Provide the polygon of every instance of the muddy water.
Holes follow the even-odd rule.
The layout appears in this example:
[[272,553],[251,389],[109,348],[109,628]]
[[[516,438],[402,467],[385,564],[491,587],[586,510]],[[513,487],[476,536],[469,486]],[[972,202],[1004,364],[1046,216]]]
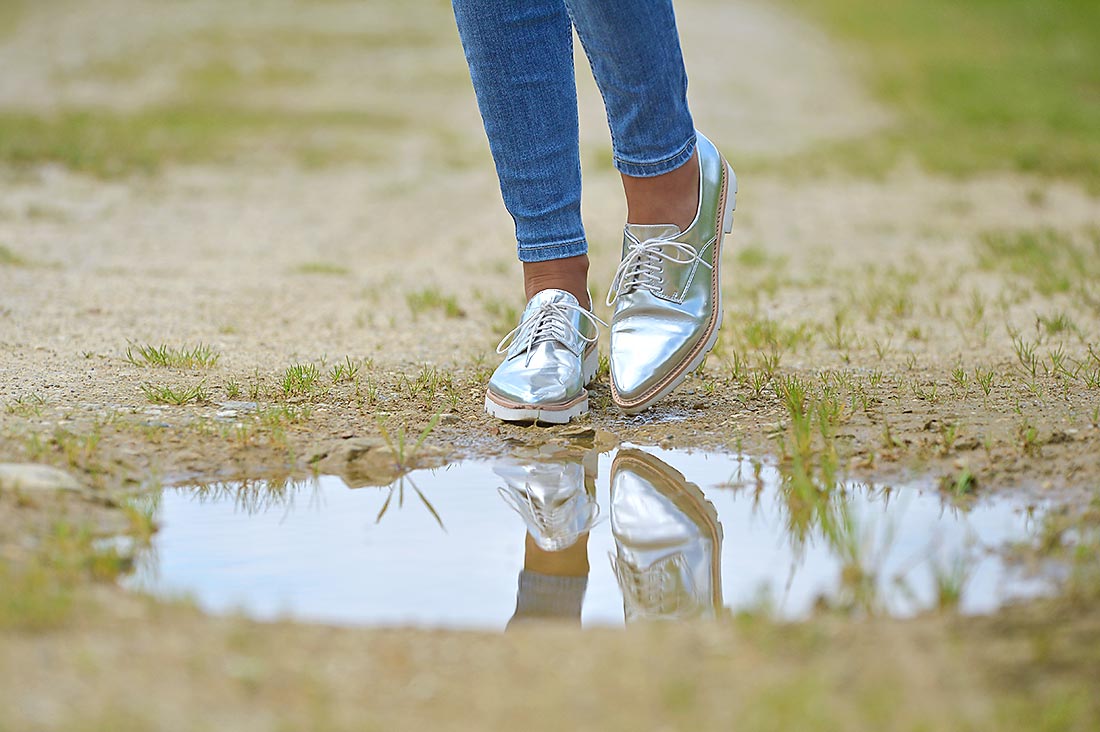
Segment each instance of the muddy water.
[[1037,510],[1011,498],[980,498],[962,507],[928,485],[882,486],[842,484],[827,492],[808,489],[766,462],[726,455],[622,448],[607,455],[464,462],[433,471],[416,471],[388,487],[351,488],[334,475],[280,486],[244,483],[165,488],[156,511],[161,528],[127,586],[163,596],[191,596],[208,612],[241,612],[260,619],[284,617],[344,624],[498,628],[529,618],[553,617],[589,625],[618,625],[638,619],[708,616],[733,610],[762,610],[792,620],[825,606],[906,616],[955,598],[962,613],[988,613],[1012,598],[1034,595],[1047,589],[1041,579],[1025,577],[1004,563],[999,550],[1014,542],[1031,540],[1037,529]]

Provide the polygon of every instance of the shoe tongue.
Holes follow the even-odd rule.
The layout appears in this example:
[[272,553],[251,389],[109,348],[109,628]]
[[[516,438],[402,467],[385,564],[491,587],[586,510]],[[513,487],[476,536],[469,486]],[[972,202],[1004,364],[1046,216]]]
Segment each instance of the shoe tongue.
[[567,303],[573,305],[578,305],[578,302],[572,294],[566,291],[552,288],[543,290],[535,294],[528,302],[527,309],[536,308],[549,303]]
[[626,226],[627,231],[641,242],[654,239],[670,239],[675,237],[682,233],[678,226],[671,224],[628,224]]

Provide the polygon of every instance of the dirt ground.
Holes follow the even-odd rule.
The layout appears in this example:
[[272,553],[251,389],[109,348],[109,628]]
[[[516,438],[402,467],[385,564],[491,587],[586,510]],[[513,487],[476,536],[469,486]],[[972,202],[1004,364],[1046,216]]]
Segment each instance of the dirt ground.
[[[1001,175],[955,181],[905,165],[876,177],[800,171],[798,161],[830,141],[870,135],[891,121],[858,82],[858,64],[804,22],[761,2],[684,1],[678,4],[697,125],[721,145],[739,172],[738,219],[723,267],[726,326],[705,367],[656,409],[630,419],[614,411],[604,374],[592,389],[592,413],[567,429],[501,426],[482,413],[484,382],[497,360],[493,348],[524,305],[510,222],[503,210],[447,3],[272,1],[248,3],[59,0],[26,6],[0,42],[0,111],[49,115],[76,109],[123,116],[176,105],[250,111],[264,120],[255,128],[213,129],[201,152],[168,144],[151,169],[104,176],[75,165],[39,161],[0,170],[0,462],[52,464],[78,478],[84,488],[61,496],[0,490],[0,529],[10,608],[20,605],[16,581],[51,542],[58,516],[97,535],[151,529],[125,510],[127,497],[166,482],[308,475],[314,462],[347,438],[423,430],[438,413],[420,460],[503,454],[519,445],[571,440],[591,429],[607,439],[819,461],[861,480],[931,478],[977,498],[1009,489],[1055,499],[1074,512],[1095,504],[1100,473],[1100,205],[1076,186]],[[972,620],[939,615],[910,622],[826,618],[793,628],[758,619],[580,634],[542,627],[503,637],[447,632],[345,630],[205,617],[192,608],[129,596],[81,569],[65,590],[63,619],[39,629],[16,609],[0,631],[0,730],[525,728],[770,729],[1085,729],[1100,713],[1082,680],[1100,676],[1096,603],[1061,600]],[[595,300],[601,303],[617,261],[624,207],[597,92],[581,72],[582,143]],[[208,345],[216,364],[152,365],[139,349],[164,344],[179,350]],[[803,388],[814,436],[801,448],[789,385]],[[1059,255],[1035,258],[1033,242],[1050,239]]]

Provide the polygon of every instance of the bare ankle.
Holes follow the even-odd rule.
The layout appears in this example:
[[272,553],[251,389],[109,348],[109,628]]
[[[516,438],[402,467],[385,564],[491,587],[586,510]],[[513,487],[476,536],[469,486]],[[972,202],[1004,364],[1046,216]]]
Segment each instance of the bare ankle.
[[675,224],[684,232],[694,220],[698,207],[699,171],[698,153],[696,153],[682,166],[663,175],[647,178],[636,178],[624,175],[622,179],[628,207],[628,222],[632,224]]
[[587,287],[587,278],[589,263],[587,255],[578,256],[541,262],[523,263],[524,281],[527,300],[544,289],[561,289],[574,295],[582,306],[590,308],[591,305]]

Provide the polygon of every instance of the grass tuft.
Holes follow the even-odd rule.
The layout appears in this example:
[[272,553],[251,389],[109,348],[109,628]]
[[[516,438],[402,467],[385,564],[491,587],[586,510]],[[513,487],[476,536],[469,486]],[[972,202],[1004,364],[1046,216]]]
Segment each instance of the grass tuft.
[[321,372],[315,364],[295,364],[286,369],[282,382],[282,388],[285,395],[290,396],[300,396],[314,393],[320,386]]
[[352,271],[347,267],[333,263],[317,261],[303,263],[293,268],[292,272],[296,274],[311,275],[321,275],[340,276],[349,275]]
[[29,262],[23,257],[13,251],[7,246],[0,244],[0,266],[21,267],[28,266]]
[[409,308],[414,317],[429,311],[439,311],[449,318],[462,318],[466,316],[465,310],[460,307],[455,297],[442,294],[438,289],[434,288],[426,288],[406,294],[406,301]]
[[180,406],[192,403],[202,403],[210,400],[204,382],[200,383],[192,387],[176,388],[166,385],[143,384],[141,388],[143,393],[149,402],[156,404],[163,404]]
[[177,348],[164,345],[158,346],[133,344],[127,348],[126,357],[127,362],[140,367],[159,367],[185,369],[210,368],[217,364],[220,356],[209,346],[200,343],[192,348],[185,347]]

